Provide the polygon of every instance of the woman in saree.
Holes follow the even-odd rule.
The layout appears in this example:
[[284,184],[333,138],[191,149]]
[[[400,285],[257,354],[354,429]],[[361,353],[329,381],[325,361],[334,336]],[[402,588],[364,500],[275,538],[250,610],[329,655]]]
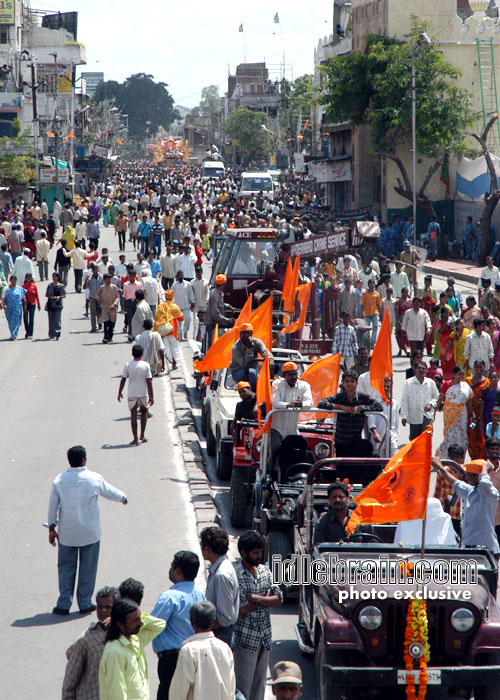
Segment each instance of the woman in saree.
[[465,325],[463,318],[461,318],[456,321],[455,330],[450,333],[450,338],[446,350],[447,353],[452,347],[453,351],[455,365],[460,366],[465,369],[465,365],[466,361],[464,355],[464,350],[466,338],[471,332]]
[[499,339],[500,336],[499,329],[500,326],[499,321],[494,315],[486,321],[486,326],[485,331],[490,335],[492,343],[494,354],[493,363],[496,370],[499,371],[500,369],[500,358],[498,353]]
[[450,313],[446,307],[442,307],[436,325],[434,357],[439,358],[444,379],[446,381],[450,380],[452,376],[452,372],[455,365],[453,349],[450,344],[450,336],[454,328]]
[[443,409],[444,427],[444,438],[438,450],[438,455],[443,459],[448,459],[448,448],[453,444],[458,444],[467,450],[468,444],[468,433],[467,428],[472,419],[473,407],[472,409],[473,391],[465,379],[464,369],[458,365],[453,368],[451,382],[445,382],[442,387],[437,406],[437,410]]
[[395,304],[396,314],[396,321],[395,328],[396,338],[399,350],[397,355],[400,356],[404,351],[408,357],[410,347],[406,332],[402,328],[402,323],[405,312],[412,307],[412,301],[409,296],[409,288],[403,287],[401,291],[401,296]]
[[[434,325],[435,321],[434,314],[434,309],[436,305],[437,301],[432,295],[431,289],[430,287],[426,287],[421,298],[421,306],[428,314],[432,324]],[[431,355],[432,353],[434,338],[434,334],[430,333],[432,334],[427,335],[425,340],[426,348],[428,355]]]
[[466,329],[473,330],[473,323],[475,318],[479,318],[481,315],[481,310],[479,306],[477,306],[475,296],[468,296],[466,299],[466,309],[462,313],[462,318],[464,322]]
[[10,332],[10,341],[16,341],[22,319],[22,315],[26,310],[26,290],[17,283],[17,276],[11,275],[9,281],[9,286],[4,288],[3,297],[2,301]]
[[72,251],[75,247],[75,243],[76,237],[75,232],[70,224],[68,224],[64,232],[61,237],[61,240],[66,241],[66,247],[68,251]]
[[172,369],[177,369],[177,362],[180,362],[180,353],[178,339],[178,322],[184,321],[184,317],[178,306],[173,302],[174,294],[173,290],[167,289],[165,292],[165,301],[159,304],[155,314],[155,321],[153,331],[158,331],[162,337],[166,359],[172,364]]
[[473,392],[471,420],[468,426],[468,447],[469,455],[471,460],[484,458],[485,450],[485,439],[483,430],[481,428],[480,412],[481,404],[482,391],[490,386],[489,379],[484,377],[485,364],[483,360],[476,360],[474,364],[472,376],[466,379]]

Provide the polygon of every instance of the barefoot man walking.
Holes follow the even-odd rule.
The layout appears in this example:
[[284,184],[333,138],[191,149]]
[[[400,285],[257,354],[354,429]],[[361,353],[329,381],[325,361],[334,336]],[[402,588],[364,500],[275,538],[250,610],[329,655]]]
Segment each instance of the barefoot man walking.
[[130,444],[138,446],[139,442],[137,431],[137,420],[139,407],[141,416],[140,420],[141,424],[140,442],[148,442],[145,436],[145,432],[148,416],[148,406],[152,406],[154,403],[151,368],[148,362],[142,360],[143,348],[139,345],[132,346],[132,353],[133,359],[125,364],[123,369],[118,392],[118,401],[120,402],[123,397],[123,391],[127,378],[129,379],[128,392],[128,403],[131,414],[131,423],[133,438]]

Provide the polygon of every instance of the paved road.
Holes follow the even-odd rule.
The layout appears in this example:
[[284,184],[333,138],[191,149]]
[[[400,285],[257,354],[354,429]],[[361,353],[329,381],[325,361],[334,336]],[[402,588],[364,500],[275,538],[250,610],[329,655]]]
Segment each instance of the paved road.
[[[118,334],[116,345],[101,345],[102,334],[89,334],[90,321],[83,317],[84,294],[75,294],[71,282],[63,313],[61,341],[47,341],[47,319],[44,310],[36,316],[34,339],[10,342],[4,312],[0,311],[0,333],[2,360],[2,488],[0,494],[0,527],[3,534],[0,597],[0,653],[3,669],[0,699],[34,700],[59,697],[65,665],[65,649],[89,625],[91,617],[82,618],[77,611],[63,618],[49,614],[57,599],[57,550],[49,546],[44,524],[52,479],[67,467],[66,448],[79,442],[87,447],[88,467],[102,473],[108,481],[125,491],[129,499],[129,506],[101,500],[103,534],[97,585],[117,585],[129,575],[145,582],[144,610],[150,612],[159,593],[170,586],[168,572],[173,552],[183,548],[198,550],[195,522],[173,424],[173,415],[167,377],[154,379],[155,404],[148,428],[149,443],[136,448],[127,446],[131,438],[127,403],[118,404],[116,394],[123,364],[131,357],[125,334]],[[109,245],[111,256],[117,261],[117,243],[110,230],[105,231],[101,242]],[[152,697],[156,697],[156,657],[149,651]],[[46,284],[39,283],[39,294],[45,293]],[[128,250],[126,259],[134,259]]]

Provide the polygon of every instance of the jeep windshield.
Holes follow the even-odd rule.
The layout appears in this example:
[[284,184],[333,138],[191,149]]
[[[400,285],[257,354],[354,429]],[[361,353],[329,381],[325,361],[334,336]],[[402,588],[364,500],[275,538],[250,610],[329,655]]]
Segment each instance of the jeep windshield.
[[244,176],[242,179],[241,190],[247,192],[260,192],[271,191],[273,186],[272,179],[270,176],[262,177],[248,177]]
[[213,272],[212,279],[217,274],[222,273],[231,278],[256,278],[262,275],[264,266],[269,266],[273,264],[277,255],[275,239],[263,240],[241,240],[228,237],[223,239]]

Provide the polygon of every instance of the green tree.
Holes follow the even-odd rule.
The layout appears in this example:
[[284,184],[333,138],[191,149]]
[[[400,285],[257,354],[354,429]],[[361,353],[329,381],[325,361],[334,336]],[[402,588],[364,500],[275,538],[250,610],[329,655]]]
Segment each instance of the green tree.
[[312,127],[311,122],[307,122],[310,115],[310,107],[313,101],[314,94],[312,82],[313,78],[313,74],[306,74],[297,78],[291,82],[283,80],[281,84],[281,91],[285,93],[287,110],[281,112],[281,124],[283,131],[287,134],[287,138],[293,139],[295,145],[299,134],[305,138],[300,139],[299,150],[303,150],[310,151],[312,142]]
[[142,140],[154,134],[161,125],[166,128],[179,116],[174,107],[174,101],[167,88],[167,84],[163,82],[155,82],[152,75],[141,73],[137,73],[126,79],[124,83],[119,83],[115,81],[107,81],[102,83],[97,87],[94,99],[98,103],[114,98],[116,106],[123,112],[128,114],[129,138],[136,140]]
[[34,153],[29,140],[29,131],[21,132],[21,122],[17,118],[12,121],[10,137],[5,136],[0,139],[0,183],[4,186],[19,185],[23,185],[27,184],[34,179],[34,169],[36,166],[36,161],[34,157]]
[[471,151],[471,146],[465,132],[474,122],[470,93],[466,89],[457,87],[455,81],[461,74],[460,70],[444,59],[442,53],[434,47],[419,47],[417,41],[419,36],[428,26],[414,17],[411,34],[403,42],[376,35],[366,37],[366,51],[334,57],[321,67],[323,74],[323,87],[319,102],[326,107],[328,120],[335,122],[348,121],[353,126],[368,124],[370,128],[372,153],[392,160],[397,164],[401,176],[394,187],[395,191],[411,202],[413,198],[412,182],[403,163],[397,154],[398,146],[408,147],[411,141],[411,49],[415,46],[415,63],[417,98],[416,127],[417,154],[433,161],[417,193],[417,206],[430,216],[435,213],[425,191],[431,179],[448,155],[459,157]]
[[268,137],[262,127],[266,121],[266,115],[261,112],[255,112],[247,108],[239,108],[231,113],[225,121],[225,128],[227,132],[232,138],[235,146],[240,150],[242,162],[247,165],[251,162],[265,157],[268,150],[267,145],[268,141]]
[[201,94],[201,98],[199,107],[202,113],[207,115],[214,114],[218,114],[220,109],[220,95],[218,86],[214,85],[210,85],[203,88]]

